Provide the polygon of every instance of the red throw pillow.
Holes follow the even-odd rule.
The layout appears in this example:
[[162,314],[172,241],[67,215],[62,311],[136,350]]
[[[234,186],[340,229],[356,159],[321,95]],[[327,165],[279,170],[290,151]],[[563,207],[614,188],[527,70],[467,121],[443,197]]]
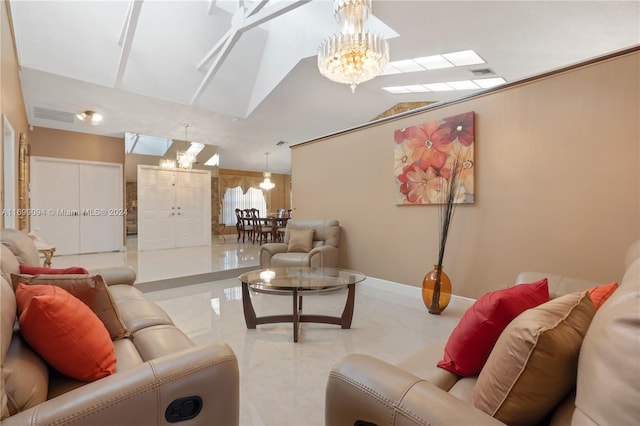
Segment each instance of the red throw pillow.
[[85,381],[93,381],[114,373],[116,365],[115,349],[109,334],[102,322],[85,304],[60,287],[47,285],[30,285],[19,284],[16,290],[16,296],[21,334],[31,347],[56,370],[74,379]]
[[526,310],[532,308],[549,301],[548,283],[546,278],[534,283],[517,285],[509,288],[488,293],[476,301],[465,313],[449,338],[444,350],[444,359],[438,362],[437,366],[461,376],[473,376],[479,374],[500,335],[504,329],[513,319]]
[[597,311],[600,307],[605,302],[618,287],[618,283],[613,282],[607,284],[595,287],[588,290],[589,295]]
[[56,274],[89,274],[87,270],[81,267],[55,268],[50,268],[34,266],[24,265],[20,265],[20,273],[23,274],[35,275],[42,274],[47,274],[51,275]]

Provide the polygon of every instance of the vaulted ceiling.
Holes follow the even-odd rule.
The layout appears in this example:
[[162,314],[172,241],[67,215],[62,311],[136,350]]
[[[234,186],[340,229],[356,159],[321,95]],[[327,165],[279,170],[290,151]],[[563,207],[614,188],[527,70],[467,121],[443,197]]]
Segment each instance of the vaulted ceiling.
[[[290,145],[367,122],[398,103],[441,101],[469,94],[474,90],[396,94],[385,91],[382,87],[476,79],[470,71],[483,67],[509,82],[640,43],[640,1],[421,1],[375,0],[367,28],[379,33],[389,41],[391,61],[474,49],[486,64],[381,76],[358,86],[354,95],[347,86],[328,81],[318,73],[315,56],[321,41],[338,30],[331,1],[242,0],[174,1],[48,1],[10,1],[10,6],[28,118],[31,125],[120,137],[129,132],[183,140],[185,123],[189,124],[189,140],[218,146],[222,168],[262,171],[265,166],[265,152],[269,152],[270,171],[282,173],[290,172]],[[91,126],[74,118],[76,113],[87,110],[99,111],[105,118],[99,126]]]

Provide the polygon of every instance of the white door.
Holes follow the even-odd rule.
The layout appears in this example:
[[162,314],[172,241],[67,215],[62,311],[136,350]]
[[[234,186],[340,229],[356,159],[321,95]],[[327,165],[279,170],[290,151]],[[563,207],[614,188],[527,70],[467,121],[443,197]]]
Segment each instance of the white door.
[[80,220],[79,211],[80,207],[79,198],[79,168],[77,164],[63,161],[32,157],[31,162],[30,183],[31,213],[31,229],[46,242],[56,247],[56,254],[76,254],[80,252],[80,235],[79,226]]
[[211,245],[211,180],[209,171],[192,170],[194,171],[176,171],[176,247]]
[[151,166],[138,165],[138,172],[137,176],[138,184],[138,250],[149,250],[170,248],[175,247],[175,219],[176,214],[174,181],[176,172]]
[[124,206],[122,164],[87,162],[41,157],[31,157],[31,168],[30,194],[31,202],[31,229],[46,242],[56,247],[56,255],[73,254],[123,250],[123,220],[120,210]]
[[122,175],[122,169],[120,165],[90,164],[79,164],[80,188],[80,253],[87,253],[113,251],[118,251],[122,249],[124,222]]

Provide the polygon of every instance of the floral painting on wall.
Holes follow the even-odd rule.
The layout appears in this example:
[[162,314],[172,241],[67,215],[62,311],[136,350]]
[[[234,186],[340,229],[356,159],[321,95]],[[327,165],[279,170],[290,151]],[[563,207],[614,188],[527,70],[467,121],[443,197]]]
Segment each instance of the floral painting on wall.
[[[394,170],[396,186],[396,201],[398,205],[442,204],[446,202],[446,195],[453,176],[458,188],[455,194],[455,203],[475,203],[474,190],[474,111],[419,125],[396,130],[394,136],[395,141],[394,152]],[[454,167],[456,172],[452,174]]]

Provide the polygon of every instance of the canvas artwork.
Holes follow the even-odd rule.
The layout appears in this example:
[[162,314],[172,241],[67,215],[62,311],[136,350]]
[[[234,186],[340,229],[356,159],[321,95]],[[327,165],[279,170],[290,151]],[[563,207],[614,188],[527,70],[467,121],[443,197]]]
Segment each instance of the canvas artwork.
[[475,203],[474,188],[474,145],[474,111],[465,113],[420,125],[396,130],[394,136],[395,141],[394,152],[394,170],[396,186],[396,204],[404,205],[444,204],[447,196],[452,180],[455,187],[455,203]]

